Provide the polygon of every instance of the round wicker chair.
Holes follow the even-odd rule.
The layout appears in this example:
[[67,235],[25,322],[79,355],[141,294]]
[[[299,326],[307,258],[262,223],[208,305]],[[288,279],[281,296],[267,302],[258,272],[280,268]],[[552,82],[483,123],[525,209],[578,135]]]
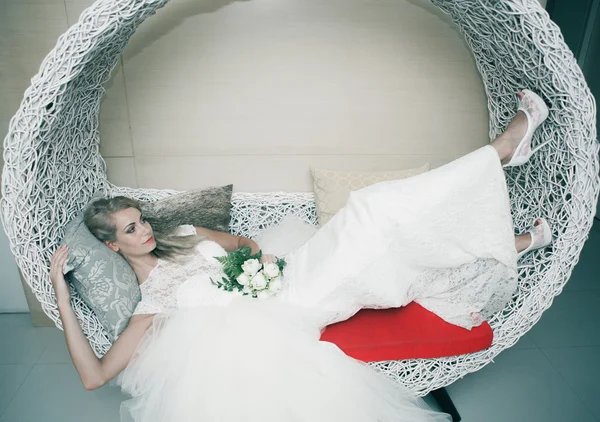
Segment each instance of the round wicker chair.
[[[534,216],[544,215],[552,225],[556,239],[552,247],[529,254],[521,262],[519,287],[511,303],[489,321],[495,335],[491,348],[476,353],[444,358],[378,362],[371,364],[422,396],[484,366],[503,350],[511,346],[536,323],[568,280],[592,225],[599,188],[598,144],[596,138],[595,103],[572,53],[565,44],[559,29],[535,0],[433,0],[460,28],[473,53],[487,93],[490,119],[490,139],[501,133],[514,113],[517,89],[525,87],[539,92],[550,106],[550,118],[537,133],[534,142],[550,141],[525,166],[509,170],[507,176],[515,225],[519,231],[529,226]],[[49,279],[49,260],[62,236],[66,224],[98,190],[109,195],[121,194],[148,201],[168,196],[175,191],[120,188],[107,181],[105,164],[99,153],[99,110],[105,83],[136,27],[168,0],[98,0],[83,13],[78,22],[59,38],[57,45],[46,57],[11,122],[4,146],[5,164],[2,182],[2,220],[18,265],[44,310],[60,329],[61,324]],[[316,222],[313,194],[241,194],[235,194],[231,232],[252,237],[290,211]],[[75,296],[74,309],[86,335],[99,357],[109,349],[110,343],[98,320],[84,303]]]

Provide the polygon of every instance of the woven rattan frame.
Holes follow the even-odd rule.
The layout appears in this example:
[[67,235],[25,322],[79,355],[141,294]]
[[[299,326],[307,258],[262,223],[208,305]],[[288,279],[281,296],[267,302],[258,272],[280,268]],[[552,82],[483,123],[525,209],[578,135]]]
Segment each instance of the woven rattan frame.
[[[514,221],[518,232],[528,226],[537,215],[547,217],[557,238],[552,247],[526,255],[521,262],[519,289],[511,303],[490,321],[495,334],[493,345],[485,351],[448,358],[377,362],[372,365],[422,395],[483,367],[504,349],[511,346],[536,323],[568,280],[591,227],[599,189],[598,144],[596,140],[595,105],[582,73],[558,28],[535,0],[433,0],[435,4],[450,15],[461,30],[473,53],[488,96],[491,139],[505,128],[516,107],[515,93],[520,88],[529,88],[541,94],[550,106],[550,117],[537,133],[533,143],[550,140],[526,165],[507,171]],[[141,22],[168,0],[100,0],[93,4],[59,40],[42,64],[10,125],[4,146],[5,165],[2,180],[2,221],[19,268],[47,314],[61,327],[49,277],[49,259],[62,236],[66,224],[98,190],[113,195],[122,194],[145,200],[153,200],[170,195],[174,191],[120,188],[112,185],[106,180],[106,166],[99,153],[99,109],[105,83],[130,37]],[[313,194],[268,194],[235,194],[231,231],[251,237],[290,211],[316,222]],[[110,344],[98,321],[82,301],[75,297],[73,304],[78,319],[97,354],[104,355]]]

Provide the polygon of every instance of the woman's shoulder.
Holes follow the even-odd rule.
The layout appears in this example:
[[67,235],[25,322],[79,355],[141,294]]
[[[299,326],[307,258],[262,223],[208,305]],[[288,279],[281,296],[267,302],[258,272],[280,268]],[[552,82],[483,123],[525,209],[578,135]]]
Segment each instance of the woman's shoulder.
[[202,239],[196,247],[197,252],[205,258],[209,259],[214,258],[218,256],[223,256],[228,253],[216,242],[209,239]]
[[161,312],[160,307],[149,298],[143,298],[136,306],[132,315],[133,316],[141,315],[154,314]]
[[185,236],[196,235],[196,230],[194,226],[192,225],[181,225],[176,227],[172,230],[170,234],[173,236]]

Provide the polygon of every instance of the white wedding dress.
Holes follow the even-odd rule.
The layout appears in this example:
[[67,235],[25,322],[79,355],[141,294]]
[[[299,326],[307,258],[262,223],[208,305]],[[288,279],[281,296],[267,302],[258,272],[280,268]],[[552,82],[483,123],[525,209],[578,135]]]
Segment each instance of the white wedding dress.
[[[408,179],[377,184],[352,193],[345,208],[307,240],[307,230],[292,229],[289,223],[270,230],[269,238],[300,246],[285,255],[284,287],[279,296],[264,300],[242,297],[217,289],[210,281],[221,277],[220,264],[213,258],[226,252],[213,241],[201,241],[194,255],[181,265],[161,260],[141,287],[142,299],[134,313],[155,313],[154,321],[125,370],[117,377],[117,382],[132,398],[121,405],[122,422],[238,422],[355,422],[448,421],[450,416],[430,411],[421,399],[362,363],[344,355],[336,346],[318,340],[324,326],[350,317],[361,308],[401,307],[414,300],[449,322],[469,329],[504,307],[516,289],[516,255],[507,188],[498,156],[493,147],[487,146],[442,167]],[[181,226],[180,234],[195,233],[192,226]],[[266,253],[270,251],[268,242],[259,244]]]

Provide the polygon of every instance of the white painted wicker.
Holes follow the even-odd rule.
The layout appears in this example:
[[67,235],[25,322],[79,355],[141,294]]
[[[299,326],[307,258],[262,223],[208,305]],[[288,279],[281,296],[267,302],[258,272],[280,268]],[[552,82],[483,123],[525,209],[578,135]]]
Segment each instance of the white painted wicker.
[[[529,254],[521,261],[519,290],[510,304],[490,321],[495,337],[492,347],[480,352],[447,358],[381,362],[372,365],[422,395],[483,367],[504,349],[511,346],[536,323],[568,280],[590,230],[599,190],[598,144],[596,140],[595,104],[581,72],[557,27],[535,0],[433,0],[435,4],[452,16],[472,50],[488,96],[491,138],[500,133],[514,113],[517,89],[525,87],[540,93],[550,106],[550,118],[533,140],[552,140],[526,165],[507,172],[515,225],[519,231],[529,226],[534,216],[546,216],[558,237],[552,248]],[[99,0],[84,12],[77,23],[69,28],[43,62],[10,125],[4,146],[5,165],[2,180],[2,220],[18,265],[46,313],[61,327],[49,277],[49,259],[62,235],[65,225],[97,190],[151,201],[169,195],[175,191],[120,188],[107,182],[105,164],[99,153],[98,115],[105,83],[130,37],[141,22],[168,0]],[[253,236],[291,210],[315,223],[315,211],[312,194],[238,194],[234,196],[232,229],[234,233]],[[98,321],[82,301],[75,298],[74,310],[97,355],[105,353],[110,344]]]

